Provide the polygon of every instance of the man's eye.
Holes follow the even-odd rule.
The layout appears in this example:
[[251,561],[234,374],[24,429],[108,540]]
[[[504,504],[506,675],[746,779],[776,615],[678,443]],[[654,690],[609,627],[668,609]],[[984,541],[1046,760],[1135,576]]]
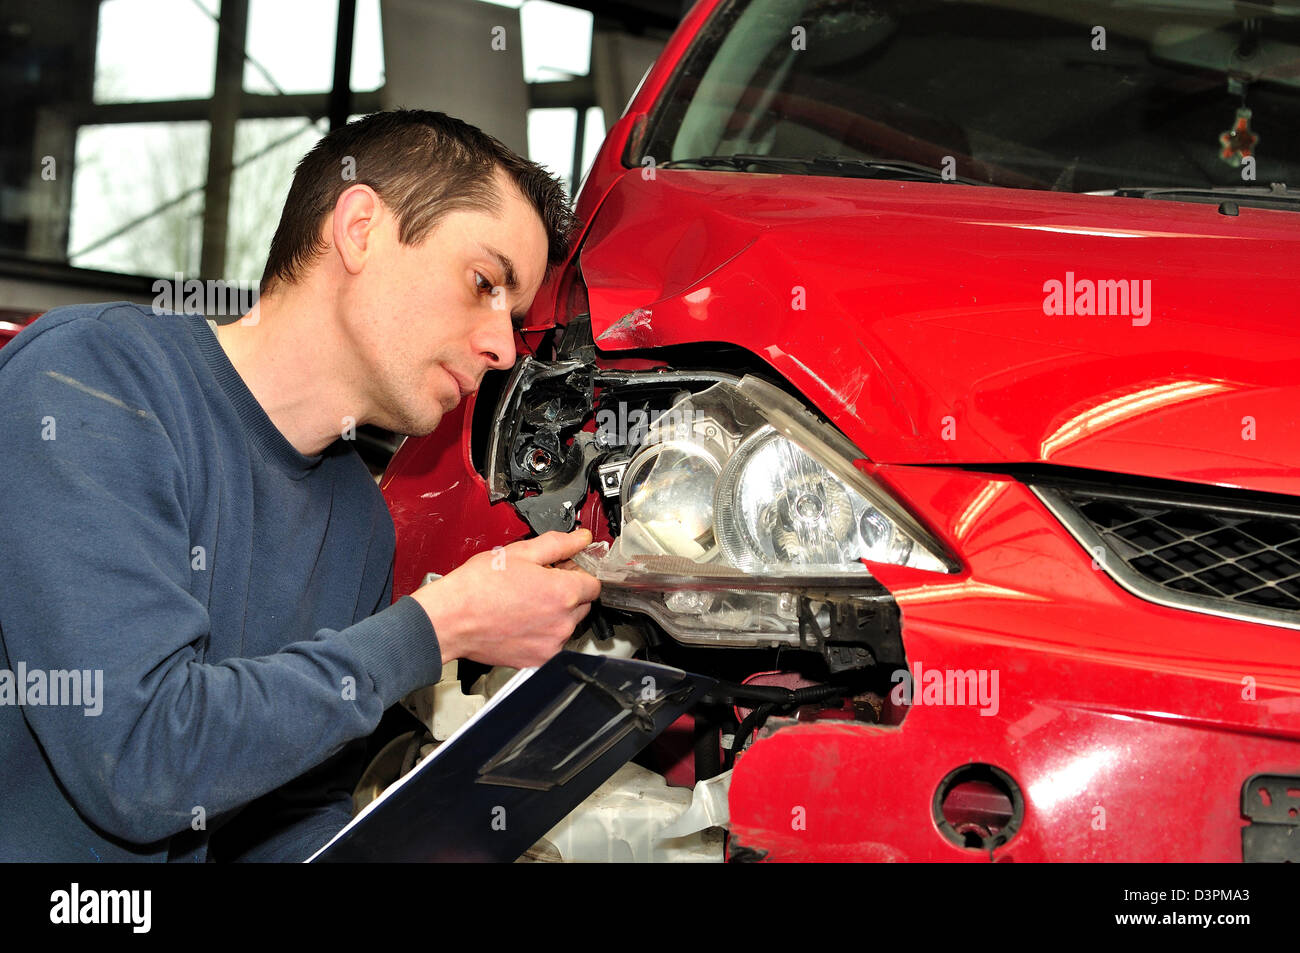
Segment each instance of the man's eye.
[[[477,290],[481,293],[494,294],[497,287],[488,279],[480,273],[475,272],[475,283]],[[515,314],[511,313],[511,324],[513,329],[517,331],[521,330],[526,320],[526,314]]]

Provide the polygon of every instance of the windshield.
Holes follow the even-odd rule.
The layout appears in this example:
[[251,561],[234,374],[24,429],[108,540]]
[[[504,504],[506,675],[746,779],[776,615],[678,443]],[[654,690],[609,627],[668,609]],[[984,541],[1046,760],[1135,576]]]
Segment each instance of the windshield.
[[[963,2],[876,0],[735,0],[710,17],[653,115],[648,135],[630,159],[640,165],[722,156],[870,159],[921,164],[944,178],[1027,188],[1083,192],[1143,187],[1237,187],[1300,182],[1300,6],[1204,0],[1173,2],[1065,2],[1058,0]],[[834,175],[873,174],[870,164],[846,162],[724,164],[713,161],[696,167]]]

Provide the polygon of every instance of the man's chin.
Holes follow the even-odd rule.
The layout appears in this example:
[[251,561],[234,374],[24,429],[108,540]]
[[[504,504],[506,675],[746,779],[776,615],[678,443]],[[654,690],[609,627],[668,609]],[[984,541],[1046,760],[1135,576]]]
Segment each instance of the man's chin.
[[441,422],[447,411],[440,407],[426,411],[418,416],[403,414],[400,419],[385,427],[400,435],[415,437],[423,437],[433,432]]
[[[441,414],[437,419],[411,426],[404,434],[411,437],[422,437],[433,433],[441,422]],[[398,431],[400,434],[404,431]]]

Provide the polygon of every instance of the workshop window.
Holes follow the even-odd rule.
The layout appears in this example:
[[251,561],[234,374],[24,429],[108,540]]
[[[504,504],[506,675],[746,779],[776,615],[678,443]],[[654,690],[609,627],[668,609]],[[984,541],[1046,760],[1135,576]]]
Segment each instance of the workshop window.
[[[107,0],[78,3],[37,4],[0,2],[0,70],[9,107],[0,118],[0,276],[27,278],[37,265],[53,284],[86,281],[74,268],[110,273],[90,279],[134,295],[135,280],[175,275],[242,280],[258,279],[297,161],[330,127],[386,107],[382,0]],[[529,156],[561,176],[573,195],[605,136],[605,116],[595,104],[591,74],[594,14],[548,0],[508,0],[500,5],[518,9],[523,77],[530,91],[527,127]]]
[[98,104],[150,102],[209,98],[213,95],[217,39],[216,17],[220,0],[107,0],[100,5],[97,42],[95,48],[93,101]]
[[85,125],[76,130],[75,163],[68,241],[69,263],[77,267],[137,274],[197,273],[201,247],[203,197],[209,129],[205,121]]
[[587,11],[543,0],[527,0],[520,8],[524,78],[528,82],[543,82],[562,81],[589,74],[590,68],[593,15]]
[[260,279],[281,208],[287,196],[297,162],[328,130],[328,122],[323,119],[314,122],[303,118],[242,120],[237,124],[235,144],[235,170],[232,176],[225,274],[229,280],[255,280]]
[[[272,232],[298,160],[334,122],[381,108],[384,67],[379,0],[103,0],[99,3],[0,6],[0,62],[10,107],[0,118],[0,263],[5,273],[25,278],[32,270],[23,263],[51,263],[42,273],[60,281],[58,266],[151,277],[182,273],[235,280],[259,278]],[[335,65],[339,41],[350,35],[350,67],[336,88]],[[339,11],[354,12],[352,30],[339,30]]]

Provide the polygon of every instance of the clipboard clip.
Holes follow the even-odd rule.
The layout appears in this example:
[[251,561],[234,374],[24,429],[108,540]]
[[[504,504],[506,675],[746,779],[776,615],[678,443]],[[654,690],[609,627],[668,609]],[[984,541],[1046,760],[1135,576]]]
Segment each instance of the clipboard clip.
[[689,694],[690,685],[682,686],[675,690],[666,691],[652,699],[645,699],[635,693],[616,689],[571,664],[566,667],[566,671],[577,680],[598,690],[599,694],[611,700],[622,710],[630,712],[634,724],[642,732],[651,733],[655,730],[654,713],[666,703],[679,701]]

